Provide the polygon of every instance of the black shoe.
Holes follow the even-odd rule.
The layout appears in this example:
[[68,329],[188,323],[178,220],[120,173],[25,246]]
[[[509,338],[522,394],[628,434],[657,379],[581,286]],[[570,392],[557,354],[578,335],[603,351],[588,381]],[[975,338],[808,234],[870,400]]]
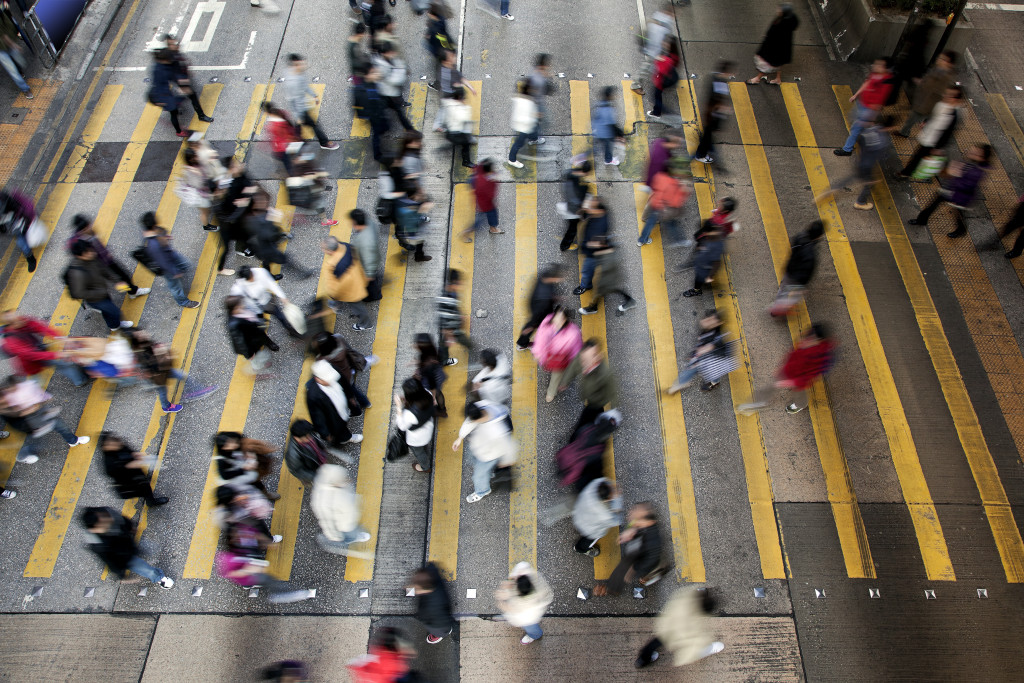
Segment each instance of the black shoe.
[[267,342],[267,348],[272,352],[278,352],[280,349],[279,345],[273,341],[268,339]]
[[210,232],[218,232],[221,228],[217,225],[211,224],[207,224],[203,226],[203,230]]
[[247,248],[242,252],[242,256],[247,257],[245,258],[250,258],[254,257],[254,253],[251,249]]
[[581,285],[575,288],[572,293],[577,296],[579,296],[583,293],[593,288],[591,287],[584,287]]
[[214,122],[214,118],[205,115],[201,115],[197,117],[201,122],[210,123]]
[[277,273],[279,274],[273,274],[273,278],[277,281],[281,281],[283,278],[283,274],[281,273]]
[[426,262],[432,260],[432,256],[426,254],[416,253],[414,256],[414,261],[419,262]]
[[437,83],[436,81],[432,82],[428,82],[427,87],[432,90],[438,90]]
[[847,151],[844,149],[841,148],[833,150],[834,155],[842,157],[847,157],[852,155],[852,151]]
[[698,296],[702,295],[702,289],[692,288],[683,292],[683,297],[691,297]]
[[33,256],[26,257],[27,267],[27,272],[32,273],[36,269],[37,265],[37,259]]
[[709,382],[703,382],[700,387],[700,391],[710,391],[714,389],[714,388],[718,386],[719,382],[713,382],[707,381]]
[[1007,251],[1009,252],[1005,252],[1004,257],[1008,259],[1013,259],[1019,257],[1021,254],[1021,252]]
[[159,496],[161,497],[156,497],[146,503],[151,507],[161,506],[169,502],[169,497]]
[[920,221],[917,217],[910,219],[908,222],[909,225],[915,225],[913,226],[922,225],[927,225],[927,221]]
[[967,234],[967,230],[962,228],[958,228],[954,230],[947,233],[947,237],[952,238],[958,238],[963,236]]

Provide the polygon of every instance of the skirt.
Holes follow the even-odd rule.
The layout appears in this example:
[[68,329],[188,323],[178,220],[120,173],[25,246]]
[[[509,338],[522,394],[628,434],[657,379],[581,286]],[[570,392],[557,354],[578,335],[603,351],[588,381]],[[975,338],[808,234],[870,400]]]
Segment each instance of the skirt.
[[759,55],[755,54],[754,57],[754,62],[755,66],[759,72],[767,74],[775,73],[779,68],[770,64]]

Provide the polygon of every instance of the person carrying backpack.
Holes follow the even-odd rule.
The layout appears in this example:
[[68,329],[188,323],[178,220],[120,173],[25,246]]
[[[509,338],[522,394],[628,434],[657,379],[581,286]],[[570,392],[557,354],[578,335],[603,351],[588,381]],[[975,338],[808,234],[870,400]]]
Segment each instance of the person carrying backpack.
[[149,260],[142,265],[152,270],[154,274],[163,276],[171,293],[178,305],[187,308],[199,308],[199,302],[188,298],[184,288],[184,281],[191,267],[187,260],[171,246],[171,238],[166,229],[158,225],[154,212],[146,212],[141,218],[144,247]]

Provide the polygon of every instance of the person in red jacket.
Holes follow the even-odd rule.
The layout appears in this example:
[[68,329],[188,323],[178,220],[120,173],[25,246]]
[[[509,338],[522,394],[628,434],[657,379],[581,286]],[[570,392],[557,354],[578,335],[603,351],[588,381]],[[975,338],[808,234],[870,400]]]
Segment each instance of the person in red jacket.
[[786,411],[791,414],[802,411],[807,407],[806,390],[814,381],[825,374],[835,362],[835,351],[836,345],[824,323],[814,323],[787,356],[782,366],[777,373],[774,383],[757,391],[752,402],[737,406],[737,412],[746,415],[751,414],[766,406],[770,398],[780,390],[788,390],[799,393],[787,406]]
[[497,195],[498,185],[493,173],[493,162],[488,158],[481,161],[476,165],[471,182],[476,202],[476,212],[474,222],[460,233],[464,242],[472,242],[471,236],[486,218],[489,228],[489,232],[493,234],[502,234],[506,232],[498,227]]
[[59,331],[51,327],[41,320],[21,315],[14,310],[0,313],[0,348],[11,357],[17,373],[30,377],[41,373],[48,367],[52,367],[66,377],[76,386],[83,386],[87,381],[87,377],[81,368],[68,360],[68,356],[62,351],[51,351],[46,348],[45,338],[49,337],[55,340],[64,338]]
[[680,55],[678,43],[675,37],[669,36],[663,41],[662,54],[656,61],[652,81],[655,89],[654,98],[654,108],[647,114],[656,119],[661,116],[663,107],[663,90],[673,87],[678,83],[678,66],[680,62]]
[[854,121],[850,128],[849,135],[843,146],[833,151],[836,156],[850,156],[866,121],[872,121],[876,119],[887,101],[893,86],[892,62],[889,58],[879,57],[873,62],[869,76],[850,98],[850,102],[855,104]]
[[271,102],[265,102],[262,107],[267,116],[266,127],[270,139],[273,156],[283,164],[287,177],[294,176],[291,156],[288,152],[289,145],[302,141],[294,124],[287,113],[277,107]]
[[354,683],[395,683],[403,679],[410,671],[409,662],[416,657],[416,651],[397,629],[386,626],[378,631],[371,642],[368,653],[352,660],[346,666]]

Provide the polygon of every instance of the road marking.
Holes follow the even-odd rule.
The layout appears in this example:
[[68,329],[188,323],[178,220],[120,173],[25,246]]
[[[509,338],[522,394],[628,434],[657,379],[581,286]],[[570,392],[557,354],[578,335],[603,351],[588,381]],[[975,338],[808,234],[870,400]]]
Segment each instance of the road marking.
[[[190,71],[220,71],[243,70],[247,68],[249,58],[253,50],[257,35],[257,31],[252,31],[241,62],[234,65],[190,65]],[[148,66],[109,67],[98,66],[94,67],[94,71],[122,72],[144,72],[149,71],[152,67]]]
[[990,10],[999,11],[1024,12],[1024,5],[1012,4],[990,3],[967,3],[965,8],[971,10]]
[[[921,467],[916,448],[854,256],[834,199],[818,204],[819,215],[827,226],[826,237],[843,291],[861,354],[872,388],[889,445],[892,459],[920,546],[928,580],[955,581],[955,574],[937,512]],[[817,196],[830,188],[818,146],[796,83],[783,83],[781,88],[813,195]]]
[[[825,480],[827,493],[834,518],[848,576],[852,578],[877,578],[858,500],[853,488],[848,465],[834,422],[827,387],[822,379],[817,379],[808,391],[808,409]],[[733,107],[741,137],[756,199],[764,227],[777,279],[780,283],[790,252],[790,244],[764,148],[745,84],[730,84]],[[787,322],[794,346],[811,323],[805,302],[801,301],[795,313]]]
[[[1014,520],[1010,505],[969,395],[918,262],[883,174],[882,181],[873,187],[873,196],[877,211],[915,313],[918,325],[931,359],[983,504],[1009,584],[1024,582],[1024,542]],[[844,106],[851,94],[849,86],[832,86],[848,128],[850,123],[849,108]]]
[[[996,93],[987,93],[985,97],[997,120],[1014,149],[1019,162],[1024,166],[1024,133],[1011,112],[1003,95]],[[1024,5],[1020,5],[1021,10],[1024,11]]]
[[[433,471],[429,549],[429,560],[437,563],[449,580],[457,579],[457,566],[463,462],[463,451],[452,451],[451,444],[456,440],[464,418],[463,411],[466,400],[466,387],[468,375],[468,354],[461,344],[449,347],[449,355],[458,359],[460,363],[447,369],[448,375],[445,394],[449,417],[438,420]],[[457,234],[475,219],[475,198],[468,183],[459,183],[454,186],[452,217],[449,229],[449,267],[460,271],[464,285],[460,292],[460,305],[467,318],[466,333],[470,333],[475,242],[465,243]]]
[[[208,0],[197,4],[187,28],[180,41],[183,52],[207,52],[211,46],[214,35],[226,5],[222,0]],[[211,15],[203,36],[202,40],[194,40],[194,35],[205,13]]]
[[[529,562],[532,567],[537,565],[537,394],[538,374],[537,365],[531,353],[514,351],[512,361],[512,413],[518,447],[519,459],[515,466],[516,483],[510,495],[509,513],[509,570],[521,561]],[[531,318],[529,299],[537,274],[537,183],[516,184],[515,252],[515,300],[513,333],[518,336],[518,332]]]

